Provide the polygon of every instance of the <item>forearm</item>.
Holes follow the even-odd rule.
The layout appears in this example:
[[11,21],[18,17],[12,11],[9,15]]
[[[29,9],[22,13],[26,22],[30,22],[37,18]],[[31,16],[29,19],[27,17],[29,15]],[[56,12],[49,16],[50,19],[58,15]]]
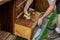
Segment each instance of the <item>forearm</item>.
[[24,10],[24,12],[28,10],[29,6],[32,4],[33,0],[27,0],[26,3]]
[[47,16],[53,11],[54,7],[49,7],[42,17],[43,19]]
[[46,16],[47,16],[54,10],[55,6],[55,4],[50,6],[49,6],[47,10],[42,17],[43,20]]

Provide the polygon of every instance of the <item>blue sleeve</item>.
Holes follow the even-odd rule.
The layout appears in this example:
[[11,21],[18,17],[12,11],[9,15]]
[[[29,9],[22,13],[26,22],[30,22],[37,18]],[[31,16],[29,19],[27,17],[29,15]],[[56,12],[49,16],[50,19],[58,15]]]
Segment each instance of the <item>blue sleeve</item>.
[[49,3],[55,1],[53,0],[48,0]]

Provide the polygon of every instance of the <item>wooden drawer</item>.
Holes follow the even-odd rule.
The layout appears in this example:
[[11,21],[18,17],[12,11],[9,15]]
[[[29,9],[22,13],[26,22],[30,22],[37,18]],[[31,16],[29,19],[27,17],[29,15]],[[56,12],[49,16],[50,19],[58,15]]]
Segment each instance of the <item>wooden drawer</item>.
[[[14,34],[25,38],[30,39],[33,37],[33,33],[36,23],[37,25],[37,20],[38,20],[40,15],[42,14],[38,12],[34,12],[31,14],[32,20],[27,20],[22,18],[22,16],[16,21],[14,29]],[[34,13],[36,14],[33,14]]]
[[25,38],[30,39],[31,39],[33,29],[28,27],[26,27],[21,25],[15,24],[14,30],[15,28],[14,33],[14,34]]

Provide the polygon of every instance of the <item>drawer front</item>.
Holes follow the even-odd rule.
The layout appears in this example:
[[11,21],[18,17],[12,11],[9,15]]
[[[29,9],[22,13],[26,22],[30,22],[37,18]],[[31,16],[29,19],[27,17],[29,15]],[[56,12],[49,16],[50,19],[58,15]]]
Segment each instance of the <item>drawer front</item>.
[[30,28],[23,26],[16,24],[15,25],[14,30],[14,34],[25,38],[30,39],[31,39],[33,29],[31,28]]

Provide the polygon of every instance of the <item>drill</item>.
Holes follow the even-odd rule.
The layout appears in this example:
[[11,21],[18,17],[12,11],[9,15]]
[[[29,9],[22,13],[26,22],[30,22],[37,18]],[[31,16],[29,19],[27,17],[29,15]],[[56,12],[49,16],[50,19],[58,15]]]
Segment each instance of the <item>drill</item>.
[[[23,16],[25,19],[30,20],[32,19],[31,16],[30,16],[25,13]],[[33,14],[31,13],[35,11],[35,10],[31,8],[30,7],[28,11],[30,15],[31,14]]]
[[30,20],[31,18],[29,15],[25,14],[23,16],[25,19]]

